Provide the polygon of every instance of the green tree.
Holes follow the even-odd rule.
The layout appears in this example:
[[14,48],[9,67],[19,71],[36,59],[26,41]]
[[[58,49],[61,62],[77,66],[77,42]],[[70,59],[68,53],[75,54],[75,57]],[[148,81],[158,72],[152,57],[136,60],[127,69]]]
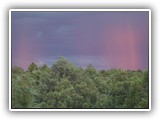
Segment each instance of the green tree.
[[96,70],[92,65],[88,65],[85,69],[78,67],[69,62],[65,58],[61,57],[50,67],[45,64],[39,67],[34,63],[30,64],[27,71],[25,71],[21,68],[16,66],[12,67],[12,97],[11,95],[12,101],[12,108],[107,108],[111,109],[118,108],[142,108],[144,109],[149,107],[149,74],[148,70],[124,70],[120,69],[100,70]]
[[30,72],[34,72],[33,71],[38,69],[37,65],[35,63],[31,63],[28,67],[28,71]]
[[20,75],[22,76],[16,76],[16,78],[14,79],[12,79],[12,108],[28,108],[32,106],[32,102],[33,98],[32,93],[32,85],[31,81],[30,81],[28,76],[24,74]]

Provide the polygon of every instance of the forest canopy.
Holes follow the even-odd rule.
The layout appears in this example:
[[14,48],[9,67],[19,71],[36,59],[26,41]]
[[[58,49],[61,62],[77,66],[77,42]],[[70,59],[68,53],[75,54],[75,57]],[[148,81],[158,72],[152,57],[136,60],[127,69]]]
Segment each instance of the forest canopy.
[[96,70],[92,65],[88,65],[85,69],[80,67],[78,67],[68,61],[65,58],[61,57],[51,66],[45,65],[39,66],[34,63],[30,64],[27,70],[23,70],[23,69],[17,66],[12,67],[11,94],[11,106],[13,109],[20,108],[18,109],[29,108],[69,108],[67,109],[74,108],[86,108],[93,109],[91,108],[120,109],[118,108],[125,109],[135,109],[133,108],[148,109],[149,107],[149,77],[148,70],[124,70],[120,69],[100,70]]

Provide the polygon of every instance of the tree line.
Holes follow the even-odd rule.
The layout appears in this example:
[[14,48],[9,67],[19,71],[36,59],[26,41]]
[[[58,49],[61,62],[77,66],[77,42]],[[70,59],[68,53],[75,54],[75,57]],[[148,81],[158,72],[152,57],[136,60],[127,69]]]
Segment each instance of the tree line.
[[14,108],[53,108],[51,109],[58,108],[87,108],[92,109],[96,108],[117,109],[129,109],[140,108],[145,109],[149,107],[149,77],[148,70],[141,71],[141,70],[132,71],[132,70],[113,69],[107,70],[96,70],[92,65],[88,65],[85,69],[78,67],[68,61],[65,58],[61,57],[50,67],[45,64],[39,67],[34,63],[30,64],[25,72],[22,68],[16,66],[12,67],[11,94],[11,106],[14,110]]

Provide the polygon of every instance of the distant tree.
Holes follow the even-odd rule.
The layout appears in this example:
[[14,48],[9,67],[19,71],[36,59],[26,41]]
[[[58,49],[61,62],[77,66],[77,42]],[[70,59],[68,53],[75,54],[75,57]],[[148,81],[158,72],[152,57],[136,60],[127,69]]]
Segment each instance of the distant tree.
[[29,77],[28,76],[23,74],[24,75],[18,76],[17,75],[16,79],[12,79],[12,108],[28,108],[32,106],[33,95],[32,94],[32,84]]
[[37,65],[35,63],[31,63],[28,67],[28,71],[30,72],[34,72],[33,71],[38,69]]
[[12,67],[12,79],[11,84],[12,94],[11,99],[12,97],[12,108],[113,108],[111,109],[118,108],[141,108],[146,109],[144,108],[149,108],[149,74],[148,70],[126,70],[120,69],[100,70],[96,70],[91,64],[86,67],[86,69],[81,68],[76,66],[69,62],[65,58],[61,57],[50,67],[45,64],[39,67],[34,63],[30,64],[27,71],[25,71],[21,68],[16,66]]
[[86,67],[86,68],[84,72],[85,74],[86,75],[90,77],[92,79],[93,79],[97,76],[97,72],[95,68],[90,64]]
[[13,67],[12,68],[12,74],[16,74],[16,75],[24,73],[24,70],[22,68],[15,66]]
[[65,59],[66,58],[60,57],[55,64],[53,64],[52,68],[54,72],[60,76],[61,77],[66,76],[68,72],[69,68],[69,64],[70,66],[69,62]]

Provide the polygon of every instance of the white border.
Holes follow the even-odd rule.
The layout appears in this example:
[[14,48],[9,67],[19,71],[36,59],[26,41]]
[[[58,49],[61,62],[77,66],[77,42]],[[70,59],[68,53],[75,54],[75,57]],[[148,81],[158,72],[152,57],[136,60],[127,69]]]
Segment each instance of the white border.
[[11,11],[9,11],[9,108],[11,111]]
[[[151,10],[149,9],[10,9],[9,12],[9,110],[12,111],[150,111],[151,109]],[[149,13],[149,109],[12,109],[11,106],[11,12],[13,11],[54,11],[52,12],[57,11],[148,11]]]
[[151,77],[152,79],[151,74],[151,10],[149,10],[149,110],[151,110]]

